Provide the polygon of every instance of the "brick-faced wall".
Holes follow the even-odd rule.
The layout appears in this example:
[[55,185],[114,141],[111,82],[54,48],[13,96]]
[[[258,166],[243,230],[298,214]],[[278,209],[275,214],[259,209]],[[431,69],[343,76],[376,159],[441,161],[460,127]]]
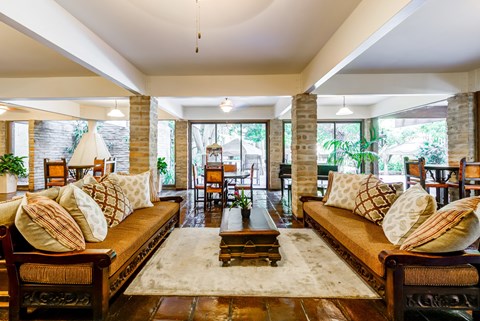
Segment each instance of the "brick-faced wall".
[[188,189],[188,172],[189,174],[188,165],[188,121],[177,120],[175,124],[175,150],[176,176],[175,185],[176,189]]
[[276,190],[280,189],[281,185],[280,180],[278,176],[280,166],[279,166],[283,159],[283,121],[275,119],[275,120],[269,120],[269,178],[268,189],[272,190]]
[[6,153],[7,151],[7,132],[8,128],[7,123],[6,121],[0,121],[0,155],[2,155]]
[[468,161],[480,161],[475,159],[475,147],[476,143],[475,134],[475,114],[474,93],[462,93],[448,99],[447,118],[448,154],[448,163],[457,166],[461,158],[466,157]]
[[299,218],[303,218],[303,214],[302,203],[299,199],[300,196],[317,195],[317,112],[316,95],[306,94],[299,94],[293,97],[292,106],[292,211],[295,216]]
[[105,142],[111,155],[116,158],[117,164],[116,170],[119,172],[129,172],[129,134],[129,128],[106,123],[104,122],[99,122],[97,127],[98,129],[98,133],[101,135]]

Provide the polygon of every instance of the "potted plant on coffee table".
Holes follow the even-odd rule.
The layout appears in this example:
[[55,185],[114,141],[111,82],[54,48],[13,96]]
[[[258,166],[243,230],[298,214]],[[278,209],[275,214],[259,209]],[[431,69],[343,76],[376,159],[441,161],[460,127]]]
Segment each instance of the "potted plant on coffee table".
[[17,188],[18,177],[26,177],[27,175],[26,169],[24,165],[23,160],[26,156],[16,156],[12,154],[5,154],[0,157],[0,193],[11,193],[16,192]]
[[168,165],[165,160],[165,157],[158,157],[157,160],[157,167],[159,184],[158,187],[158,192],[161,192],[162,190],[162,185],[163,175],[166,175],[168,171]]
[[241,192],[237,191],[234,192],[234,199],[231,205],[230,204],[230,209],[233,207],[237,207],[241,209],[241,214],[243,219],[248,219],[250,215],[252,204],[250,200],[245,194],[243,189],[242,188]]

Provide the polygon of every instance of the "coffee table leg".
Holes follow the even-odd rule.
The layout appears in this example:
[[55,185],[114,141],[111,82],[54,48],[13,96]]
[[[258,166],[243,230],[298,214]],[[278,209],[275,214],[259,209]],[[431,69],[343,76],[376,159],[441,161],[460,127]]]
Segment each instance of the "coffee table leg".
[[220,249],[219,260],[222,261],[222,267],[226,267],[230,265],[229,264],[231,258],[231,254],[227,244],[225,243],[223,239],[222,238],[220,245]]
[[269,251],[269,255],[268,257],[271,263],[272,268],[273,267],[277,267],[277,261],[281,260],[281,256],[279,252],[279,248],[280,246],[278,240],[275,240],[274,244],[273,244],[271,249]]
[[222,267],[228,267],[230,264],[229,265],[230,259],[223,259],[222,262]]

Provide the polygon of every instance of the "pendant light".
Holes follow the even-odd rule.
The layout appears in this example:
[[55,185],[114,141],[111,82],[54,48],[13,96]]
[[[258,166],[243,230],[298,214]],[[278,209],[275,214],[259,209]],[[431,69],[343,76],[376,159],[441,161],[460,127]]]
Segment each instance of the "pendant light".
[[344,116],[353,114],[353,110],[352,112],[348,107],[345,106],[345,96],[343,96],[343,107],[341,108],[337,111],[336,115],[340,116]]
[[123,112],[122,111],[118,109],[117,104],[117,100],[115,100],[115,108],[108,113],[107,116],[111,117],[115,117],[120,118],[118,117],[123,117],[125,116]]
[[220,108],[221,108],[223,112],[227,113],[231,111],[232,110],[234,106],[232,101],[230,99],[226,98],[225,99],[225,100],[220,103]]

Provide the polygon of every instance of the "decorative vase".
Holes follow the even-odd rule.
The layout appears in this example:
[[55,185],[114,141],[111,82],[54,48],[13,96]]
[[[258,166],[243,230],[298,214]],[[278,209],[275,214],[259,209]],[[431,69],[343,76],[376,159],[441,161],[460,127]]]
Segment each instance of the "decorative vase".
[[251,209],[241,209],[242,220],[243,219],[249,219],[251,211]]

